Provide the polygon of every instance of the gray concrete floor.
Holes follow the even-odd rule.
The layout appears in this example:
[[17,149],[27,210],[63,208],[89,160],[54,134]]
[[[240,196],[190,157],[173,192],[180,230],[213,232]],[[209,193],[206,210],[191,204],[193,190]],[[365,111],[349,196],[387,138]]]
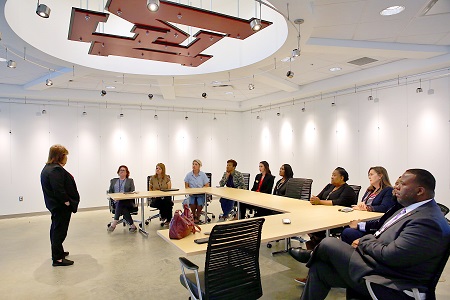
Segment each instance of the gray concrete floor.
[[[180,269],[178,259],[183,254],[156,235],[156,230],[160,228],[158,222],[153,222],[146,227],[149,232],[148,238],[138,233],[131,235],[126,227],[118,226],[113,233],[107,233],[106,225],[112,218],[107,208],[95,211],[81,211],[72,216],[68,236],[64,245],[66,251],[70,251],[69,259],[75,260],[75,265],[68,267],[51,267],[49,233],[50,215],[17,218],[0,220],[0,268],[2,275],[0,282],[0,299],[7,299],[123,299],[188,299],[188,293],[179,282]],[[295,262],[287,253],[272,257],[271,251],[284,248],[284,242],[274,243],[273,249],[268,249],[265,244],[261,246],[260,266],[262,275],[263,295],[262,299],[299,299],[302,289],[292,278],[299,276],[303,278],[307,273],[307,268],[302,264]],[[437,289],[437,299],[450,299],[449,282],[444,280],[450,276],[450,267],[447,267]],[[345,299],[345,291],[341,289],[332,289],[327,299]],[[189,258],[200,266],[204,266],[204,255],[198,255]],[[218,215],[220,211],[218,201],[213,201],[210,209]]]

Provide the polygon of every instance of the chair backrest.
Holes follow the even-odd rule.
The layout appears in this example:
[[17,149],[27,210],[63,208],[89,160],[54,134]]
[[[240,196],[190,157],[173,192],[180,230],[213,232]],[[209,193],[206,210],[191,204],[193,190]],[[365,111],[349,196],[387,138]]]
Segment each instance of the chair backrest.
[[358,203],[359,195],[361,188],[361,186],[357,185],[349,185],[354,191],[356,195],[356,203],[352,203],[355,204],[357,204]]
[[309,201],[311,197],[311,193],[312,187],[313,179],[305,179],[302,190],[301,194],[300,199],[304,200],[308,200]]
[[440,207],[441,211],[445,217],[448,213],[449,213],[450,209],[444,205],[439,203],[436,204]]
[[250,178],[250,173],[242,173],[244,180],[245,189],[249,190]]
[[[212,173],[206,172],[205,173],[209,181],[209,185],[211,188],[212,184]],[[206,201],[210,201],[209,202],[212,200],[212,195],[207,194],[206,197]]]
[[304,181],[307,179],[303,178],[291,178],[287,181],[286,186],[286,191],[284,196],[287,197],[291,198],[300,199],[303,187]]
[[259,219],[250,219],[245,221],[224,223],[214,226],[212,230],[209,238],[205,264],[205,295],[207,299],[256,299],[262,296],[262,290],[259,263],[259,256],[262,226],[265,220],[263,217]]
[[443,256],[441,261],[428,287],[427,299],[431,299],[432,300],[436,299],[435,292],[436,287],[438,283],[442,273],[445,267],[450,255],[450,244],[449,244],[446,251]]

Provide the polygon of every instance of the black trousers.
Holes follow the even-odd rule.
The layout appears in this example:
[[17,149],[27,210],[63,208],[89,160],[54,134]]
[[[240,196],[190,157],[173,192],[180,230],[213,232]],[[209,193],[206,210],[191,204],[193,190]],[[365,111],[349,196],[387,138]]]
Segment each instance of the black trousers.
[[116,201],[115,207],[115,211],[114,220],[118,221],[122,215],[128,224],[128,225],[132,225],[133,224],[133,220],[131,216],[131,211],[135,210],[134,202],[133,198],[128,200],[122,200]]
[[[318,300],[325,299],[332,287],[350,288],[362,296],[371,299],[363,279],[361,282],[355,282],[350,278],[349,271],[349,264],[352,253],[355,251],[351,246],[335,238],[327,237],[321,241],[319,245],[314,250],[314,256],[310,266],[307,282],[300,300]],[[408,299],[412,299],[403,292],[380,286],[375,284],[373,287],[375,293],[379,299],[394,299],[399,300]]]
[[52,221],[50,229],[50,238],[51,244],[52,258],[54,261],[64,258],[64,252],[63,243],[66,237],[71,217],[71,210],[69,206],[65,206],[63,207],[57,208],[51,211],[51,219]]
[[152,199],[151,203],[151,207],[158,208],[160,211],[161,219],[164,219],[168,222],[172,221],[171,220],[173,215],[173,211],[172,210],[173,206],[172,197],[167,196],[165,197],[156,197]]

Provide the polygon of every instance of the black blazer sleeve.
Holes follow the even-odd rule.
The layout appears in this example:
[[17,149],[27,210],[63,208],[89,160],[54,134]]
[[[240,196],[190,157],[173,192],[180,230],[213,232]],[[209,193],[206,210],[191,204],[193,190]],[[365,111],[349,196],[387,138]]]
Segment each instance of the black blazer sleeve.
[[377,212],[386,212],[392,207],[395,205],[395,200],[394,202],[392,192],[393,188],[391,187],[385,187],[374,199],[371,205],[370,204],[372,211]]
[[332,200],[333,205],[337,205],[351,207],[351,204],[352,205],[356,204],[357,200],[356,195],[353,189],[346,183],[340,187],[340,188],[330,195],[329,200]]
[[[272,189],[274,184],[274,180],[275,176],[266,174],[266,175],[261,186],[260,191],[262,193],[272,194]],[[254,191],[258,190],[257,189],[262,176],[261,173],[256,175],[255,180],[253,186],[251,190]]]
[[261,179],[261,172],[259,175],[258,173],[255,177],[254,183],[252,188],[251,191],[256,191],[258,187],[260,179]]

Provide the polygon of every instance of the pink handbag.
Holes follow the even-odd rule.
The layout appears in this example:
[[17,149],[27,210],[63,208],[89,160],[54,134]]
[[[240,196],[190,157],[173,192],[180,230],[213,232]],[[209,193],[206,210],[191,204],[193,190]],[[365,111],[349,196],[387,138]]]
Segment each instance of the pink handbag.
[[170,223],[169,228],[169,239],[181,239],[187,236],[192,233],[198,232],[202,231],[200,227],[194,223],[192,215],[190,210],[187,205],[184,205],[184,211],[182,214],[181,210],[176,210],[174,215]]

